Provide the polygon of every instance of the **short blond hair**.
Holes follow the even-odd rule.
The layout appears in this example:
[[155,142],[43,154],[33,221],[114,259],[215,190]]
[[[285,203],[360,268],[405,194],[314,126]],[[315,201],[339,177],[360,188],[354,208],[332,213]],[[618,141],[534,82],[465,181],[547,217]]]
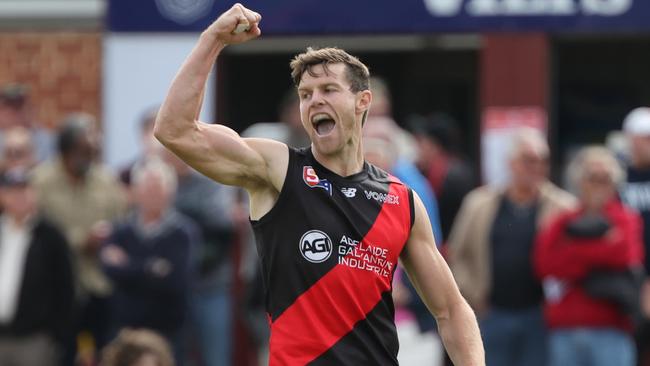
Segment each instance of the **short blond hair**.
[[133,329],[127,328],[120,331],[118,335],[102,352],[102,359],[99,366],[128,366],[135,365],[143,356],[150,355],[156,358],[158,366],[174,366],[175,362],[168,342],[160,335],[150,330],[142,329]]
[[617,186],[626,180],[626,174],[618,160],[614,156],[611,151],[604,147],[599,145],[594,145],[581,148],[568,166],[568,179],[570,184],[574,187],[578,187],[581,180],[585,178],[586,168],[590,163],[601,163],[605,165],[609,173],[611,179],[614,185]]
[[296,87],[300,84],[302,77],[305,72],[312,76],[316,76],[312,70],[313,66],[322,65],[325,73],[329,75],[329,70],[328,66],[331,64],[343,63],[346,67],[346,75],[352,92],[357,92],[369,89],[369,84],[370,74],[366,65],[361,62],[358,58],[349,54],[344,50],[334,47],[315,49],[309,46],[306,51],[295,56],[290,63],[291,72],[291,76]]
[[150,179],[149,175],[152,174],[158,177],[168,193],[172,193],[176,192],[178,182],[176,173],[171,166],[158,157],[152,157],[136,163],[131,170],[132,184],[134,187]]
[[509,151],[509,158],[514,159],[518,158],[526,147],[531,146],[536,152],[548,157],[550,151],[546,137],[540,130],[529,127],[520,127],[513,133]]

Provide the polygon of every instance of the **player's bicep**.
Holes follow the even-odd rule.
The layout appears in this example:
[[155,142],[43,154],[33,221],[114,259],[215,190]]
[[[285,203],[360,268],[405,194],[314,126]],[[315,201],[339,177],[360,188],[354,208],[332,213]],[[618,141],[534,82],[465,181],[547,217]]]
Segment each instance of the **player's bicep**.
[[447,314],[452,303],[460,298],[460,294],[447,264],[437,249],[430,222],[427,216],[424,206],[418,196],[414,193],[415,219],[411,233],[401,257],[402,262],[408,275],[424,302],[432,313],[437,317],[443,317]]
[[252,186],[267,183],[269,179],[268,163],[265,159],[265,155],[272,157],[274,149],[280,155],[283,149],[279,146],[266,147],[267,151],[263,153],[250,146],[245,139],[241,137],[233,130],[223,125],[209,124],[198,122],[188,131],[179,138],[165,143],[168,148],[196,170],[217,181],[224,184],[240,186],[248,188]]

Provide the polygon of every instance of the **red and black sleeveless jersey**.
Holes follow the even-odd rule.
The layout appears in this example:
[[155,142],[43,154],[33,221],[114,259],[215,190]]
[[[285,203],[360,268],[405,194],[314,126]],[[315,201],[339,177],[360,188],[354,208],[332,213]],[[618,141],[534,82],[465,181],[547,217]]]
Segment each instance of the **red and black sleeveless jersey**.
[[397,365],[398,342],[394,321],[394,306],[392,300],[392,280],[399,256],[409,236],[414,217],[412,192],[398,180],[382,170],[366,163],[360,173],[346,177],[341,177],[322,166],[314,158],[310,149],[296,150],[290,148],[288,169],[283,188],[275,205],[270,212],[253,224],[265,287],[265,303],[271,325],[270,354],[270,365]]

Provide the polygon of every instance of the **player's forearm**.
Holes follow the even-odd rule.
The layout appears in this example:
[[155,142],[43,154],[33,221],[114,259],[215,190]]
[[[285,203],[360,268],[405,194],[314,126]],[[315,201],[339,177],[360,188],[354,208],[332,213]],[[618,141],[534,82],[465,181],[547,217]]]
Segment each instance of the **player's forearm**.
[[455,366],[485,366],[485,359],[484,350],[477,321],[474,313],[465,300],[461,299],[450,308],[448,314],[437,319],[440,334],[449,355]]
[[185,133],[189,132],[196,122],[196,118],[201,107],[203,93],[207,79],[217,57],[225,45],[217,40],[214,35],[204,32],[200,37],[196,45],[181,67],[173,81],[164,102],[161,107],[156,120],[154,133],[156,137],[164,143],[171,143]]

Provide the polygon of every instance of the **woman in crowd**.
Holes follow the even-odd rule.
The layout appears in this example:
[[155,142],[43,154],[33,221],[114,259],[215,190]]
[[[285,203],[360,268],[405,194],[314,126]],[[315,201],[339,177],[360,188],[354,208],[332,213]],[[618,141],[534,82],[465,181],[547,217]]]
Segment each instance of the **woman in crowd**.
[[543,280],[545,299],[545,317],[550,330],[550,366],[572,365],[577,366],[633,366],[635,362],[635,348],[631,334],[638,301],[638,276],[636,272],[643,262],[642,228],[639,216],[620,203],[616,193],[617,185],[624,180],[624,172],[610,152],[603,147],[589,147],[580,151],[569,167],[570,180],[577,190],[580,198],[579,208],[559,215],[539,234],[534,256],[537,273]]

